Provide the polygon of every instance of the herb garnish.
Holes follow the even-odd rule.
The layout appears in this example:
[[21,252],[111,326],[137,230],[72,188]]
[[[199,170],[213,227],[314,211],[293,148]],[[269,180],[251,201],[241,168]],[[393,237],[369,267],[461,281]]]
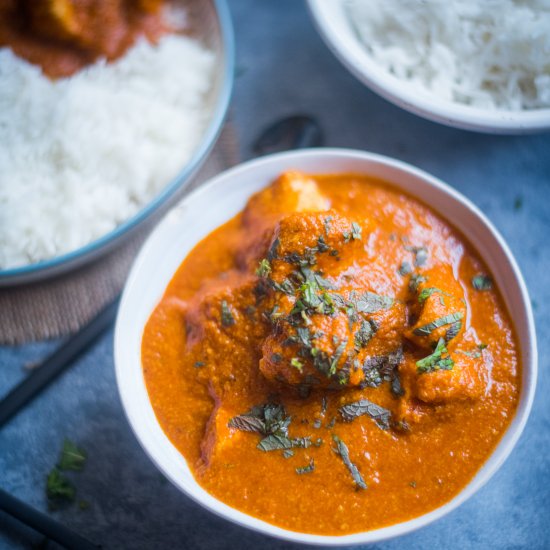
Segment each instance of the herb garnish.
[[329,235],[330,230],[331,226],[332,216],[327,216],[324,220],[325,235]]
[[448,342],[454,338],[458,335],[462,327],[462,321],[459,320],[453,323],[452,323],[448,330],[446,332],[445,337],[445,341]]
[[371,292],[364,292],[355,303],[356,311],[364,313],[375,313],[383,309],[389,309],[393,305],[394,301],[392,297],[375,294]]
[[265,258],[260,261],[258,268],[256,270],[256,275],[257,275],[262,278],[266,278],[271,272],[272,268],[270,262]]
[[276,238],[272,243],[268,251],[267,256],[267,260],[270,262],[277,258],[278,258],[278,247],[279,249],[280,242],[279,238]]
[[436,347],[433,353],[425,358],[416,362],[417,370],[419,374],[429,373],[438,370],[452,370],[454,366],[454,361],[448,356],[444,358],[442,354],[449,354],[445,344],[445,341],[442,337],[438,342]]
[[440,289],[436,287],[431,287],[427,288],[424,288],[420,293],[418,297],[419,304],[423,302],[434,293],[437,293],[449,296],[449,294]]
[[312,457],[308,465],[304,467],[300,467],[296,468],[296,473],[300,475],[303,474],[310,473],[314,471],[315,467],[313,458]]
[[297,357],[293,357],[290,362],[291,366],[297,369],[301,373],[303,370],[303,364]]
[[46,484],[46,494],[51,508],[62,501],[70,502],[74,501],[76,490],[73,484],[61,472],[61,470],[68,470],[81,471],[85,464],[87,457],[86,452],[79,448],[70,440],[65,439],[58,463],[50,472],[47,477]]
[[67,439],[65,439],[58,466],[59,470],[72,470],[81,471],[83,468],[87,457],[86,452],[78,448],[74,443]]
[[463,312],[457,312],[455,313],[446,315],[420,327],[418,327],[413,330],[413,334],[420,336],[426,336],[430,335],[433,331],[440,327],[454,323],[461,320],[463,317]]
[[339,410],[344,420],[349,422],[363,415],[367,415],[376,422],[377,426],[383,430],[390,429],[391,411],[380,406],[366,399],[363,399],[358,401],[344,405]]
[[484,274],[478,274],[472,278],[472,285],[474,289],[480,291],[484,291],[492,289],[493,284],[491,279],[488,275]]
[[293,438],[288,438],[288,427],[291,421],[291,417],[286,415],[286,412],[283,406],[279,404],[268,403],[263,405],[254,407],[247,413],[234,417],[229,421],[228,426],[243,431],[258,433],[265,436],[257,445],[258,449],[267,452],[277,450],[287,450],[296,447],[308,448],[311,444],[311,437]]
[[345,243],[346,242],[348,242],[353,239],[354,240],[361,240],[362,236],[362,230],[361,226],[357,223],[356,222],[352,222],[350,231],[343,234]]
[[360,329],[355,333],[354,338],[354,347],[357,352],[359,351],[367,345],[374,335],[378,327],[373,323],[369,321],[363,320],[361,322]]
[[333,434],[333,439],[337,446],[337,448],[333,450],[341,457],[343,462],[350,472],[357,488],[363,489],[367,489],[367,485],[355,464],[350,460],[348,447],[346,445],[338,436]]
[[409,262],[405,261],[403,261],[400,266],[398,270],[398,272],[401,276],[405,276],[411,273],[412,271],[412,267]]
[[412,293],[417,291],[420,284],[428,281],[428,277],[425,276],[420,274],[413,274],[409,282],[409,289]]
[[226,300],[222,300],[221,305],[221,319],[223,327],[228,327],[235,324],[235,320]]
[[76,492],[74,485],[64,476],[60,472],[57,468],[53,468],[47,477],[46,490],[47,499],[53,503],[57,501],[64,500],[70,502],[74,500]]
[[405,246],[405,250],[412,252],[415,256],[414,262],[416,267],[420,267],[426,264],[428,256],[428,249],[424,246],[417,247],[415,246]]
[[291,418],[287,417],[283,406],[279,404],[268,403],[263,405],[254,407],[247,413],[233,417],[228,424],[229,427],[238,429],[242,431],[256,432],[263,435],[278,434],[286,435]]
[[367,357],[362,367],[364,374],[364,379],[360,387],[377,387],[381,385],[383,381],[388,381],[392,382],[397,375],[397,369],[403,358],[403,352],[401,348],[398,348],[387,355],[379,356],[373,356]]
[[477,347],[477,351],[456,350],[456,352],[472,358],[478,358],[482,357],[482,350],[486,349],[487,348],[487,344],[479,344]]

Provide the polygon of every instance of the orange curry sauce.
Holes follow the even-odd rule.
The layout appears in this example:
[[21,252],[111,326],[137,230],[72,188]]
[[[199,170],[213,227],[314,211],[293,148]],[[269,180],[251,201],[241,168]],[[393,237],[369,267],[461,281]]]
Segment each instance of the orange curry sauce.
[[387,526],[422,515],[449,501],[469,482],[499,441],[514,414],[520,390],[520,364],[512,324],[482,262],[461,235],[426,206],[370,177],[352,174],[312,176],[290,172],[250,199],[244,211],[201,241],[182,263],[145,327],[142,344],[143,371],[151,402],[161,427],[187,461],[199,484],[218,499],[248,514],[287,529],[314,534],[341,535]]

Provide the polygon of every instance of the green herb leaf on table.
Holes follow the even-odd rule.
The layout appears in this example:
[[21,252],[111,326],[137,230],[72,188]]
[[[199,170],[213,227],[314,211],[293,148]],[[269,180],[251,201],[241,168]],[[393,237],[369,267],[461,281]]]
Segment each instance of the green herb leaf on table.
[[46,493],[48,500],[54,503],[61,501],[71,502],[74,501],[76,490],[73,484],[64,476],[60,472],[56,467],[48,474],[46,485]]
[[77,447],[74,443],[67,439],[65,439],[58,465],[59,470],[75,470],[79,471],[82,470],[85,464],[87,456],[85,452]]

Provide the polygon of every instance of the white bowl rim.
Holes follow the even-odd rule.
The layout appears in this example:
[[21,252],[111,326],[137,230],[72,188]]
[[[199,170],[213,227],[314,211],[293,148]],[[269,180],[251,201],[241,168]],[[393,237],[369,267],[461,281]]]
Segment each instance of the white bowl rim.
[[424,92],[413,86],[407,86],[407,82],[391,74],[377,64],[368,54],[351,28],[348,36],[344,36],[336,31],[332,15],[334,10],[343,9],[342,1],[329,2],[325,0],[306,0],[315,25],[326,44],[333,53],[352,74],[378,94],[401,108],[430,120],[454,127],[487,133],[508,134],[542,132],[550,129],[550,108],[517,111],[501,109],[489,110],[443,99],[428,91]]
[[[157,467],[171,482],[190,498],[215,514],[241,526],[266,535],[292,542],[328,546],[345,546],[378,542],[406,534],[425,526],[446,515],[470,498],[494,475],[510,454],[519,439],[529,416],[535,393],[538,363],[534,318],[526,286],[516,261],[502,237],[485,215],[469,200],[447,184],[414,166],[386,156],[357,150],[333,148],[320,148],[274,154],[246,162],[221,173],[187,196],[173,209],[168,213],[146,241],[134,263],[121,299],[115,330],[114,349],[116,380],[125,415],[142,448]],[[229,181],[238,182],[240,175],[270,164],[275,166],[286,161],[330,159],[328,160],[361,161],[393,168],[407,176],[419,178],[425,183],[458,203],[478,219],[498,245],[508,264],[523,308],[522,321],[526,326],[526,338],[519,341],[523,373],[521,392],[515,415],[496,447],[472,480],[455,497],[439,508],[410,520],[374,530],[339,536],[316,535],[292,531],[278,527],[232,508],[207,493],[193,478],[193,482],[201,494],[200,498],[190,493],[187,487],[168,470],[164,457],[155,454],[155,449],[149,448],[144,429],[139,417],[144,407],[152,409],[150,401],[137,403],[131,390],[126,383],[132,378],[128,364],[124,362],[124,352],[126,321],[130,319],[130,311],[135,292],[139,292],[140,267],[145,264],[150,253],[160,244],[159,239],[171,222],[171,214],[202,195],[213,194],[215,200],[220,197],[219,192]],[[156,420],[156,436],[167,441],[179,455]],[[388,181],[390,185],[400,189],[400,183]],[[133,382],[145,387],[143,376],[139,382]],[[141,359],[138,369],[141,373]]]

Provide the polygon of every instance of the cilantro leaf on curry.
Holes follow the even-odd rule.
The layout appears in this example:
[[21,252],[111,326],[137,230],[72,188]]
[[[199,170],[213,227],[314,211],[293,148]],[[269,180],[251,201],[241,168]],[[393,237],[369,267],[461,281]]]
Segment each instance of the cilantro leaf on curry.
[[478,274],[472,278],[472,285],[475,290],[482,291],[491,290],[493,286],[492,279],[488,275],[484,274]]
[[377,426],[384,430],[390,429],[391,412],[388,410],[366,399],[361,399],[361,400],[347,404],[339,408],[339,411],[345,421],[351,421],[361,416],[366,415],[368,416],[376,422]]
[[357,488],[360,489],[367,489],[367,485],[364,480],[356,465],[350,460],[348,446],[336,435],[332,435],[333,439],[337,446],[334,452],[338,454],[349,471]]
[[446,315],[435,320],[425,325],[418,327],[413,330],[413,333],[418,336],[429,336],[432,332],[438,328],[454,323],[461,320],[464,315],[462,312],[457,312],[455,313]]
[[428,356],[416,362],[417,372],[421,374],[433,372],[439,370],[452,370],[454,366],[454,361],[448,356],[448,352],[445,343],[445,341],[442,337],[438,342],[434,352]]

